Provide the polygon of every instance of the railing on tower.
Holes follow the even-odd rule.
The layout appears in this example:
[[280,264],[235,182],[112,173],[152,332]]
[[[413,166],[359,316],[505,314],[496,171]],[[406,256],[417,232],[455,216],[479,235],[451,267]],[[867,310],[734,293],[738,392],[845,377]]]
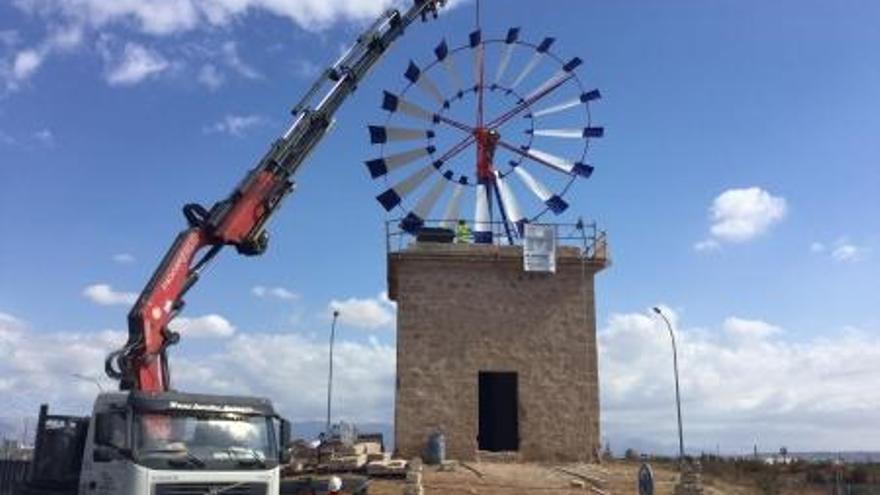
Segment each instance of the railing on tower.
[[[435,240],[428,242],[440,242],[473,244],[473,240],[460,235],[459,222],[447,220],[426,220],[419,234],[414,234],[401,228],[401,219],[393,219],[385,222],[386,236],[386,250],[388,254],[401,251],[408,247],[410,243],[430,237]],[[580,248],[584,259],[600,261],[609,261],[606,231],[598,229],[596,222],[587,223],[579,220],[575,223],[548,223],[536,222],[535,224],[553,227],[557,246],[570,246]],[[522,246],[524,238],[510,223],[499,222],[481,222],[491,224],[493,243],[483,245],[505,246],[513,245]],[[474,222],[465,221],[466,231],[474,232]]]

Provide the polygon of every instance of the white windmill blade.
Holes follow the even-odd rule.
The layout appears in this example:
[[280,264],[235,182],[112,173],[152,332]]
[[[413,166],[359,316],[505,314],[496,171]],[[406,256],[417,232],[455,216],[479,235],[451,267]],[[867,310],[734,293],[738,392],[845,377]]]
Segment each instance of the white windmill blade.
[[464,87],[464,83],[462,77],[459,73],[452,57],[449,56],[449,50],[445,40],[445,38],[434,50],[437,60],[441,62],[448,79],[449,84],[452,88],[454,93],[462,93]]
[[476,197],[474,229],[474,242],[479,243],[488,244],[492,243],[492,227],[490,217],[488,192],[485,184],[481,183],[476,186]]
[[435,114],[388,91],[384,91],[384,95],[382,108],[392,113],[397,112],[407,115],[411,117],[432,122]]
[[399,127],[388,126],[368,125],[372,144],[383,144],[389,142],[428,139],[435,137],[435,133],[431,130]]
[[511,89],[515,89],[537,66],[555,40],[556,39],[548,37],[544,39],[540,45],[536,49],[536,51],[530,60],[513,82],[510,87]]
[[593,90],[582,94],[581,96],[550,107],[533,112],[531,116],[536,117],[540,117],[553,114],[575,107],[593,100],[599,99],[601,96],[598,90]]
[[460,218],[461,202],[464,190],[464,185],[460,183],[456,183],[446,207],[441,225],[445,228],[453,228]]
[[442,176],[438,174],[438,177],[427,193],[419,200],[412,212],[414,214],[423,220],[428,219],[445,188],[450,182]]
[[572,77],[572,71],[583,62],[577,56],[565,64],[562,69],[558,71],[552,76],[525,96],[524,100],[530,100],[537,95],[543,93],[552,87],[558,85],[566,79]]
[[473,50],[474,54],[474,78],[475,82],[473,86],[477,86],[481,83],[480,78],[481,66],[485,57],[484,46],[482,43],[482,37],[480,29],[470,33],[469,42],[470,40],[470,46]]
[[405,151],[379,158],[367,161],[366,164],[373,179],[384,175],[403,166],[418,160],[436,151],[435,146],[429,146],[422,148],[417,148]]
[[527,134],[538,136],[576,139],[584,139],[590,137],[602,137],[604,133],[604,127],[589,127],[580,128],[534,129],[525,130]]
[[399,205],[403,198],[408,195],[417,188],[433,173],[434,169],[433,165],[427,165],[396,184],[377,196],[377,198],[384,208],[388,211]]
[[507,185],[499,172],[495,170],[495,184],[498,189],[500,195],[503,208],[509,221],[517,226],[517,230],[521,231],[521,226],[526,220],[522,213],[513,191]]
[[411,60],[407,70],[405,73],[406,78],[433,99],[440,105],[445,105],[446,103],[445,99],[435,83]]
[[513,169],[515,173],[526,186],[530,190],[552,211],[556,214],[560,214],[567,209],[568,205],[562,198],[552,193],[548,188],[535,178],[526,170],[524,166],[520,164]]
[[509,64],[513,50],[519,34],[519,28],[511,28],[508,32],[505,41],[505,45],[495,74],[494,81],[495,85],[499,83],[503,77]]
[[533,160],[567,174],[574,174],[586,177],[590,176],[592,172],[592,166],[580,162],[576,162],[549,153],[536,148],[530,147],[523,150],[526,155]]

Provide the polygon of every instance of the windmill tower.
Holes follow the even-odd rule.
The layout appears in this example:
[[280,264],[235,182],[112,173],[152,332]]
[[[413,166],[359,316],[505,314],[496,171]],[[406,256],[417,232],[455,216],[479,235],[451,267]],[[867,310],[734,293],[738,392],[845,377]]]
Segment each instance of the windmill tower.
[[[554,39],[547,37],[534,44],[521,38],[519,28],[510,28],[504,37],[487,39],[478,27],[463,45],[453,48],[443,39],[427,63],[410,62],[404,74],[406,81],[402,91],[385,91],[382,100],[386,121],[369,127],[371,143],[379,147],[379,156],[366,162],[371,177],[384,183],[377,199],[388,212],[399,211],[400,220],[389,221],[388,295],[398,304],[395,440],[397,452],[406,458],[422,454],[428,437],[438,431],[445,433],[449,457],[465,460],[498,455],[533,461],[597,461],[600,446],[594,276],[609,264],[604,233],[581,223],[547,223],[546,214],[560,215],[569,207],[564,197],[576,180],[587,178],[594,172],[586,157],[592,140],[603,135],[603,127],[593,126],[589,106],[601,97],[598,90],[586,87],[576,73],[582,59],[560,57],[553,52]],[[463,237],[460,225],[470,226]]]

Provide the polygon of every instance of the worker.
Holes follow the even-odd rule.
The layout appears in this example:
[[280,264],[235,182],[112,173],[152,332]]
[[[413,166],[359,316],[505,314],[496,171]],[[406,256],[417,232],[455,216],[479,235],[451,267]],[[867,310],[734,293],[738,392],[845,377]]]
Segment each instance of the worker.
[[455,243],[467,243],[471,242],[472,238],[471,230],[465,221],[466,220],[460,219],[457,226],[456,231]]

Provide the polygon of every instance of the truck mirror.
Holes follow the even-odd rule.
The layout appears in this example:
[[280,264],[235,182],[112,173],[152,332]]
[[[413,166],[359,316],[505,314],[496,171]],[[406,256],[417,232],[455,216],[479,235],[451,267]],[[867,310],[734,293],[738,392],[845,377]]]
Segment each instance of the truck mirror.
[[116,412],[103,412],[95,414],[95,423],[94,442],[96,445],[105,446],[121,449],[127,447],[126,440],[126,419],[124,413]]
[[292,434],[292,430],[290,422],[285,419],[280,419],[279,432],[279,444],[280,462],[284,464],[288,463],[290,460],[290,454],[289,456],[288,446],[291,442]]
[[95,417],[95,436],[94,440],[96,445],[103,446],[109,446],[113,444],[113,421],[111,413],[98,413]]

